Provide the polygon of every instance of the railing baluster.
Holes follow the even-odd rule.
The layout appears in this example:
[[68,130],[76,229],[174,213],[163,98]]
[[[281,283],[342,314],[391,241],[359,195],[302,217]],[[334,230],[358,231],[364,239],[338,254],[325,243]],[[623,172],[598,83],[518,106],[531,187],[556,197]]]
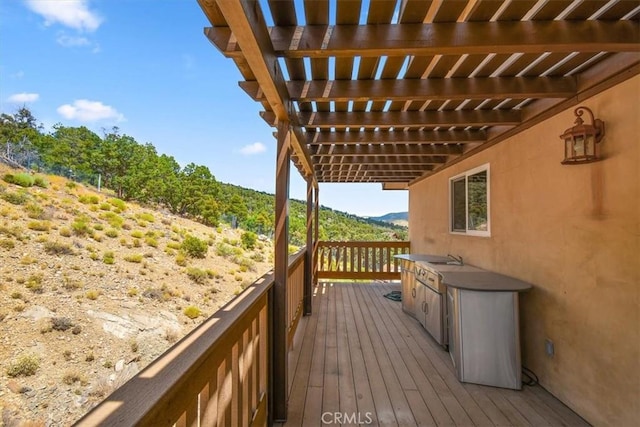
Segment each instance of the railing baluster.
[[[400,276],[400,263],[393,257],[398,254],[408,253],[410,245],[408,241],[395,241],[393,242],[318,242],[318,250],[320,260],[317,265],[317,278],[330,279],[398,280]],[[331,253],[330,262],[323,262],[324,253]]]

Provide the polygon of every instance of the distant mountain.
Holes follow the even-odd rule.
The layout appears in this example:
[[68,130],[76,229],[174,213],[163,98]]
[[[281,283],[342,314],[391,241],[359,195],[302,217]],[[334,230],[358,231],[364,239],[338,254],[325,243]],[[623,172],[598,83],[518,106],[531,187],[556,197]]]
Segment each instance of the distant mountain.
[[390,223],[398,225],[407,226],[408,224],[408,212],[397,212],[395,213],[390,213],[377,217],[369,217],[368,219],[375,221]]

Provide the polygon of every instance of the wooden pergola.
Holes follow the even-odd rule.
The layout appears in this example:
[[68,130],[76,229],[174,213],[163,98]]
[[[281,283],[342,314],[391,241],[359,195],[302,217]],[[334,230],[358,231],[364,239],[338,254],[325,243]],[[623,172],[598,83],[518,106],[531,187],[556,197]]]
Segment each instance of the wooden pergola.
[[268,124],[291,132],[292,157],[302,176],[317,182],[378,182],[388,189],[401,188],[486,148],[575,103],[606,85],[613,85],[622,74],[637,71],[640,34],[637,20],[640,14],[638,1],[551,1],[521,0],[515,1],[471,0],[466,1],[372,0],[366,9],[360,0],[306,0],[232,1],[198,0],[213,27],[204,29],[207,37],[227,57],[232,58],[242,74],[241,88],[264,108],[261,115]]
[[288,385],[286,320],[287,314],[288,207],[289,167],[291,159],[307,183],[307,237],[304,312],[311,313],[312,254],[317,251],[318,183],[381,183],[384,189],[406,189],[411,184],[502,141],[640,72],[640,1],[505,0],[430,0],[296,0],[197,0],[212,26],[205,29],[205,36],[227,57],[232,59],[244,77],[239,86],[265,109],[260,116],[277,131],[275,267],[274,286],[270,312],[273,331],[271,342],[270,420],[287,419]]

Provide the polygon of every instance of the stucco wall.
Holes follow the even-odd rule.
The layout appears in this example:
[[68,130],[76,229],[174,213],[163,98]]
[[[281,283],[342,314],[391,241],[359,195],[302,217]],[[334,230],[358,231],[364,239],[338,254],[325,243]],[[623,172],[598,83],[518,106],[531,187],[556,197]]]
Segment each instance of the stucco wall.
[[[606,160],[591,164],[562,166],[563,144],[558,136],[574,122],[573,108],[565,111],[456,165],[410,187],[409,196],[410,239],[413,253],[461,254],[467,263],[532,282],[536,288],[521,298],[523,363],[538,375],[543,386],[594,425],[637,425],[640,415],[640,113],[639,106],[640,77],[636,76],[581,103],[606,122],[606,134],[600,148]],[[454,236],[448,232],[448,178],[485,163],[490,163],[490,201],[491,237]],[[555,343],[555,356],[550,358],[545,355],[545,337]]]

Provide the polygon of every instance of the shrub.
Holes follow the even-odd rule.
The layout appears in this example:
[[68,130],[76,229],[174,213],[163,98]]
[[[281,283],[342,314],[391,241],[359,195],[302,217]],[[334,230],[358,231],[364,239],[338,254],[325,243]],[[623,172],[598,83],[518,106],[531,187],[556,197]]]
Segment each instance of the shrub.
[[97,290],[91,289],[93,290],[88,290],[85,294],[86,298],[91,300],[95,300],[99,297],[100,293],[98,290]]
[[4,200],[12,204],[17,205],[22,205],[26,203],[29,199],[29,195],[23,191],[17,192],[4,192],[0,197]]
[[241,271],[245,271],[249,270],[252,271],[256,271],[256,267],[254,262],[250,259],[243,256],[241,256],[237,255],[233,257],[232,261],[236,264],[240,266]]
[[27,213],[27,217],[34,219],[44,219],[44,210],[37,204],[33,203],[29,203],[24,208]]
[[131,232],[131,236],[134,238],[139,239],[143,237],[144,235],[144,233],[140,230],[135,230]]
[[138,290],[135,288],[129,288],[127,292],[128,296],[133,297],[138,295]]
[[43,176],[37,175],[39,176],[35,176],[34,181],[34,185],[35,185],[42,188],[48,188],[49,184],[49,182]]
[[207,242],[196,237],[191,235],[187,235],[184,240],[181,246],[182,250],[189,256],[195,258],[205,258],[208,251],[208,246]]
[[71,225],[71,227],[75,235],[80,236],[84,236],[91,233],[92,231],[88,223],[89,222],[89,218],[83,215],[78,217],[77,217]]
[[0,240],[0,248],[7,249],[5,250],[10,250],[15,248],[15,244],[13,240],[7,239],[4,239]]
[[23,187],[30,187],[34,185],[35,181],[34,177],[28,173],[19,173],[14,175],[10,174],[5,175],[4,179],[6,182],[14,184]]
[[68,228],[66,227],[64,227],[59,230],[59,234],[64,237],[69,237],[72,235],[72,231]]
[[22,355],[16,360],[10,363],[7,369],[7,374],[9,377],[30,376],[35,374],[39,367],[39,359],[34,355]]
[[32,229],[30,230],[45,232],[45,231],[49,231],[50,227],[50,223],[46,221],[31,221],[27,224],[27,228]]
[[162,291],[158,289],[157,289],[148,288],[143,291],[142,295],[147,298],[151,299],[162,300]]
[[101,214],[101,218],[106,219],[109,224],[112,228],[118,229],[123,228],[124,220],[125,219],[115,213],[111,212],[108,212],[102,215]]
[[62,380],[64,384],[68,385],[72,385],[77,382],[81,384],[86,384],[87,382],[80,373],[79,373],[75,371],[69,371],[64,374],[64,375]]
[[110,203],[110,204],[120,211],[123,211],[127,209],[126,203],[122,200],[117,198],[112,198],[107,201]]
[[114,238],[118,237],[119,234],[117,230],[113,228],[106,231],[105,234],[107,237]]
[[55,317],[51,319],[52,329],[54,330],[61,331],[65,331],[73,327],[74,325],[71,319],[70,318],[62,317]]
[[254,248],[257,241],[257,235],[251,231],[247,231],[242,233],[241,238],[242,247],[246,249],[252,249]]
[[190,279],[199,284],[204,284],[206,283],[209,276],[207,272],[207,271],[195,267],[191,267],[187,269],[186,273]]
[[155,222],[155,217],[150,213],[141,213],[137,215],[137,218],[144,221],[152,223]]
[[115,256],[113,252],[112,251],[108,251],[103,254],[103,262],[106,264],[111,265],[115,263]]
[[83,195],[78,198],[79,202],[85,204],[98,204],[99,202],[99,197],[94,195]]
[[183,267],[187,265],[187,261],[185,256],[184,253],[180,252],[176,255],[176,264]]
[[68,244],[55,241],[56,242],[46,242],[44,245],[44,249],[47,254],[54,255],[70,255],[75,254],[73,250]]
[[104,228],[105,227],[101,224],[95,224],[93,228],[94,228],[94,230],[102,231]]
[[69,189],[73,189],[77,188],[77,184],[75,182],[71,181],[67,181],[65,184],[65,186]]
[[156,239],[152,237],[145,237],[145,243],[149,246],[156,248],[158,247],[158,244],[157,239]]
[[25,287],[35,293],[39,293],[38,294],[42,293],[44,289],[42,284],[43,278],[42,274],[33,274],[27,279]]
[[71,291],[79,289],[83,286],[81,281],[79,280],[70,278],[65,275],[63,279],[63,286],[66,290]]
[[183,310],[183,314],[190,318],[191,319],[195,319],[200,316],[202,315],[201,311],[198,307],[192,306],[188,306]]
[[181,244],[176,242],[168,242],[166,246],[168,248],[176,250],[180,250],[181,248]]
[[131,254],[124,257],[125,261],[131,262],[134,263],[141,263],[143,258],[143,255],[139,254]]
[[20,263],[22,265],[30,265],[35,263],[38,261],[34,258],[29,256],[30,255],[26,255],[21,258]]
[[111,204],[107,203],[101,203],[99,207],[99,209],[106,211],[110,211],[111,209]]

